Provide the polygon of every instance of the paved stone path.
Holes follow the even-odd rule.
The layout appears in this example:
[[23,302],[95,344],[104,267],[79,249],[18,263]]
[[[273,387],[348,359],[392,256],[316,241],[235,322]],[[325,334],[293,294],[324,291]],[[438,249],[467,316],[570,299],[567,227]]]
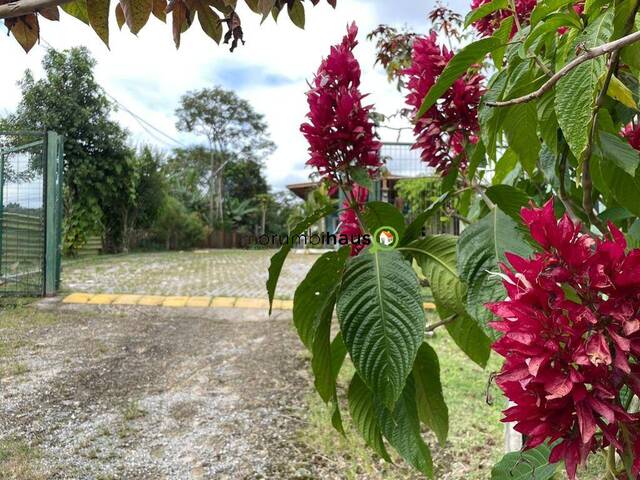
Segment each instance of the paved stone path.
[[[269,263],[274,250],[204,250],[192,252],[165,252],[122,255],[109,255],[65,262],[62,275],[63,289],[70,292],[175,296],[233,297],[266,298],[265,283],[267,279]],[[278,283],[276,298],[292,299],[296,288],[318,256],[291,253],[286,261]]]

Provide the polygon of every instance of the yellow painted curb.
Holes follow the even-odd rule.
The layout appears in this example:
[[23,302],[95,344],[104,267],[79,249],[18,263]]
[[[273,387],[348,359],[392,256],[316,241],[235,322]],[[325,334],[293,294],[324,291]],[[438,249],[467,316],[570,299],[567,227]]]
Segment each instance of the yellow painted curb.
[[142,295],[136,295],[126,294],[124,295],[119,295],[112,303],[112,305],[137,305],[138,303],[143,297]]
[[235,304],[235,308],[243,308],[264,309],[269,309],[269,304],[268,300],[264,299],[242,298],[238,298]]
[[165,299],[165,297],[163,296],[149,295],[148,296],[144,296],[138,301],[138,305],[149,306],[158,306],[162,305]]
[[210,304],[210,307],[217,308],[229,308],[234,307],[236,301],[236,297],[214,297]]
[[211,298],[209,297],[190,297],[186,304],[187,307],[204,308],[209,307],[209,306],[211,302]]
[[93,295],[82,293],[74,293],[69,295],[63,299],[63,303],[82,304],[84,304],[88,302],[92,296]]
[[91,297],[87,303],[87,304],[98,305],[109,305],[119,296],[114,294],[98,294]]
[[186,306],[189,297],[183,296],[169,296],[171,297],[166,297],[161,306],[168,307],[178,308]]
[[[100,294],[72,293],[63,299],[63,303],[70,304],[115,305],[126,305],[159,306],[177,308],[187,307],[196,308],[235,308],[258,309],[269,309],[269,303],[267,299],[259,298],[233,297],[218,297],[196,296],[192,297],[182,296],[143,295],[125,294]],[[293,310],[293,300],[278,300],[273,300],[273,310]],[[424,302],[423,307],[427,310],[435,310],[435,304],[431,302]]]

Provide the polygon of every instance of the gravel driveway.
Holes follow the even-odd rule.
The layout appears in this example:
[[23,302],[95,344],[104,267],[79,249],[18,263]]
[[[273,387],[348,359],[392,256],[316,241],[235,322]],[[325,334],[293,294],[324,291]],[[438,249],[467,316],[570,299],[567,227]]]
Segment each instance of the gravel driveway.
[[296,478],[313,456],[297,439],[297,433],[304,421],[304,398],[310,388],[306,359],[284,312],[267,319],[265,312],[240,310],[202,310],[137,307],[90,307],[52,303],[37,310],[30,306],[17,311],[24,319],[10,328],[0,328],[0,343],[10,349],[0,355],[0,477],[24,480],[87,479],[147,479],[152,480]]

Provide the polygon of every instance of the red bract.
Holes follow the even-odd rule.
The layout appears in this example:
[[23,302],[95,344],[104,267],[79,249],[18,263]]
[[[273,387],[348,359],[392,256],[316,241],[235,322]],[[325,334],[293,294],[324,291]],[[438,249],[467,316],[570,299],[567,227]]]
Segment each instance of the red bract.
[[307,99],[310,110],[307,116],[310,121],[301,125],[301,130],[309,144],[310,158],[306,164],[316,168],[322,177],[333,183],[343,183],[343,174],[352,166],[364,167],[373,175],[381,165],[379,153],[382,144],[375,138],[374,123],[368,118],[373,106],[363,106],[362,101],[365,96],[359,92],[361,70],[358,62],[352,53],[357,44],[356,38],[358,30],[354,22],[349,28],[341,44],[333,46],[328,57],[322,61],[313,81],[313,87],[307,94]]
[[[491,36],[500,25],[503,20],[513,14],[507,10],[498,10],[473,23],[474,28],[483,36]],[[537,0],[515,0],[515,7],[520,23],[528,22],[531,13],[537,4]],[[470,8],[475,9],[490,2],[492,0],[472,0]],[[514,24],[512,35],[516,30],[516,25]]]
[[636,150],[640,150],[640,126],[634,126],[633,123],[630,123],[623,129],[622,134],[627,140],[630,145]]
[[[344,209],[340,214],[339,218],[340,222],[339,229],[339,233],[349,237],[351,246],[351,256],[358,255],[365,246],[361,240],[363,233],[356,211],[353,207],[349,199],[345,199],[342,205]],[[354,184],[351,195],[353,200],[357,205],[358,211],[362,212],[368,197],[368,192],[367,188]]]
[[[480,74],[470,73],[456,80],[439,101],[426,112],[416,123],[414,131],[418,139],[413,147],[422,150],[421,159],[441,173],[446,174],[458,156],[460,168],[465,168],[466,162],[464,147],[467,142],[475,143],[477,139],[476,133],[478,129],[477,111],[481,96],[484,92],[481,83],[483,78]],[[436,33],[432,31],[429,36],[416,38],[414,42],[411,67],[402,72],[408,77],[407,86],[409,93],[406,98],[406,103],[412,107],[414,114],[418,111],[427,93],[452,57],[453,53],[438,45]]]
[[[551,462],[564,460],[569,477],[574,480],[577,466],[584,463],[588,454],[611,444],[622,453],[626,444],[624,436],[640,439],[640,416],[627,413],[620,399],[620,391],[625,385],[636,394],[640,394],[640,369],[637,361],[640,354],[640,250],[628,252],[625,237],[610,223],[608,238],[600,239],[585,233],[566,215],[556,221],[551,200],[541,208],[522,209],[521,216],[541,250],[528,259],[511,254],[506,255],[511,267],[502,265],[507,299],[487,306],[500,320],[491,325],[503,335],[492,348],[506,359],[496,382],[515,406],[504,411],[506,422],[516,422],[516,430],[527,436],[526,447],[532,448],[546,441],[552,443],[558,441],[551,454]],[[640,467],[640,460],[635,460],[636,475]]]

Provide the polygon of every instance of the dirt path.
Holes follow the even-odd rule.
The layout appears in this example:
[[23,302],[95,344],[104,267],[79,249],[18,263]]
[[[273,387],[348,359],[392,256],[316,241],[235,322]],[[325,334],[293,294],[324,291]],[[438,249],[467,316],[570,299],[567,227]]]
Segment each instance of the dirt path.
[[20,333],[25,338],[8,338],[10,345],[21,345],[12,357],[2,357],[0,363],[15,362],[25,366],[0,381],[0,440],[7,451],[12,441],[24,450],[14,463],[14,479],[209,479],[296,478],[300,464],[293,460],[308,457],[295,437],[305,409],[303,398],[310,388],[305,359],[285,312],[267,320],[265,312],[241,310],[178,310],[141,307],[50,306],[55,322]]

